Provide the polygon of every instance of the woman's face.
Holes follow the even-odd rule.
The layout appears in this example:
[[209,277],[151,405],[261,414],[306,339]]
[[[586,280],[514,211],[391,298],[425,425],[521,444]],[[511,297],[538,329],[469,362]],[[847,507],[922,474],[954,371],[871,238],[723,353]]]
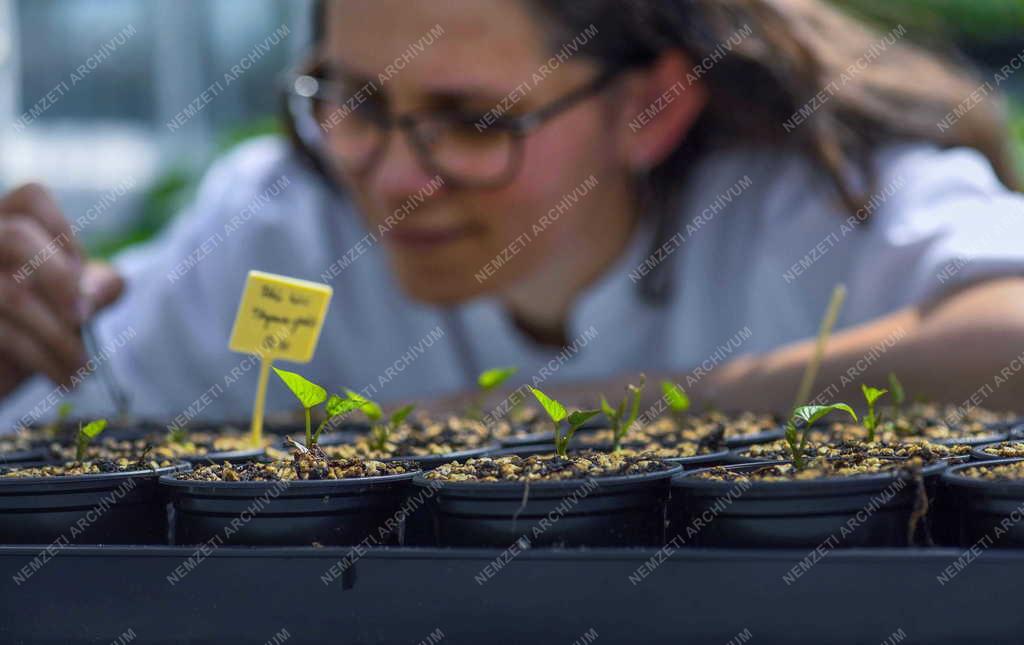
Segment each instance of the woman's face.
[[[385,246],[400,284],[413,298],[434,303],[453,303],[486,293],[494,293],[560,268],[586,240],[628,231],[633,214],[606,205],[620,203],[629,176],[606,129],[613,105],[607,94],[584,100],[525,137],[521,169],[504,185],[488,188],[442,185],[435,174],[421,165],[407,138],[393,131],[375,164],[363,173],[345,172],[343,177],[366,218],[371,233]],[[590,83],[600,70],[580,55],[552,69],[543,67],[554,53],[541,23],[521,2],[510,0],[447,0],[443,2],[410,2],[406,0],[339,0],[328,3],[323,59],[330,71],[358,88],[373,82],[353,104],[352,116],[364,109],[383,109],[390,114],[453,112],[478,120],[493,109],[511,116],[531,111]],[[545,216],[575,189],[588,195],[555,218]]]

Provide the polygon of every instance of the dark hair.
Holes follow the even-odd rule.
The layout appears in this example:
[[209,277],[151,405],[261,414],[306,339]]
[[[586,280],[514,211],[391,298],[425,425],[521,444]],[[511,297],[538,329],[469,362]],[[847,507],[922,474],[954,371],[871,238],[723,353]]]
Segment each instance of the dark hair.
[[[657,218],[656,246],[673,235],[678,226],[675,202],[692,160],[714,148],[737,144],[766,144],[798,150],[823,168],[847,209],[855,212],[865,204],[876,187],[871,169],[872,153],[885,143],[900,140],[929,141],[944,147],[967,146],[983,152],[1007,187],[1019,189],[1003,108],[999,101],[987,101],[962,114],[957,108],[980,85],[969,73],[906,41],[903,26],[885,35],[820,0],[525,0],[550,26],[552,48],[557,49],[580,33],[596,28],[598,36],[589,40],[582,53],[607,67],[648,66],[668,50],[681,50],[700,67],[694,70],[708,89],[709,103],[690,132],[664,162],[650,172],[641,185],[645,210]],[[667,291],[668,270],[652,271],[640,284],[642,292],[656,299]],[[827,86],[843,79],[841,88],[813,111],[802,116],[800,127],[784,127]],[[325,2],[318,0],[314,16],[314,32],[319,42],[323,30]],[[870,63],[852,72],[848,66],[869,56]],[[322,173],[323,165],[305,152]]]

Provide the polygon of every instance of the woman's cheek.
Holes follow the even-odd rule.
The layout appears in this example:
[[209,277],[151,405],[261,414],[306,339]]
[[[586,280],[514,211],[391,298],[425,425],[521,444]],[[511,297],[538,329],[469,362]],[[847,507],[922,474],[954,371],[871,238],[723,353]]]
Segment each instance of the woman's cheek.
[[560,237],[556,232],[565,227],[556,225],[564,218],[553,219],[548,214],[578,182],[576,177],[582,172],[581,164],[586,162],[585,156],[576,155],[575,142],[550,136],[544,137],[539,133],[526,141],[522,165],[518,174],[512,183],[496,192],[490,201],[490,208],[483,204],[478,212],[501,212],[501,217],[494,222],[496,235],[503,244],[509,244],[521,236],[528,236],[533,247],[540,237]]

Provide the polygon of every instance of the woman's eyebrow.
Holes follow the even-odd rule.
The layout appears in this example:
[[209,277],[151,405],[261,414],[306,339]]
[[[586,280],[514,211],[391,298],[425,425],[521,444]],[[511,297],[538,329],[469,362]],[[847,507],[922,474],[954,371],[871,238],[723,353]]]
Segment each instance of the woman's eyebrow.
[[431,86],[429,82],[421,89],[424,95],[430,103],[441,107],[472,107],[482,109],[492,108],[500,103],[509,93],[490,87],[470,85],[451,86],[447,84]]
[[363,74],[347,66],[334,62],[322,61],[317,63],[315,68],[321,77],[328,80],[337,80],[341,79],[366,83],[371,81],[377,85],[377,80],[370,74]]
[[[420,91],[429,103],[445,107],[468,105],[483,108],[491,107],[520,91],[513,86],[505,87],[474,81],[442,81],[435,79],[427,79],[420,85]],[[371,82],[379,88],[399,75],[401,71],[389,77],[387,73],[376,74],[360,71],[342,62],[336,60],[328,61],[324,60],[316,64],[316,69],[323,78],[332,80],[341,79],[352,81],[362,84]]]

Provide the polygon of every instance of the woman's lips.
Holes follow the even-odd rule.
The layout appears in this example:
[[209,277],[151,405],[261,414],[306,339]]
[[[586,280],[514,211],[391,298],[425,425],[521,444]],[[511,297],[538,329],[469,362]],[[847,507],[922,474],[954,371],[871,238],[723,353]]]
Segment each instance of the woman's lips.
[[469,233],[469,228],[421,229],[399,227],[391,230],[388,234],[392,241],[403,246],[423,248],[428,248],[450,243],[466,237]]

